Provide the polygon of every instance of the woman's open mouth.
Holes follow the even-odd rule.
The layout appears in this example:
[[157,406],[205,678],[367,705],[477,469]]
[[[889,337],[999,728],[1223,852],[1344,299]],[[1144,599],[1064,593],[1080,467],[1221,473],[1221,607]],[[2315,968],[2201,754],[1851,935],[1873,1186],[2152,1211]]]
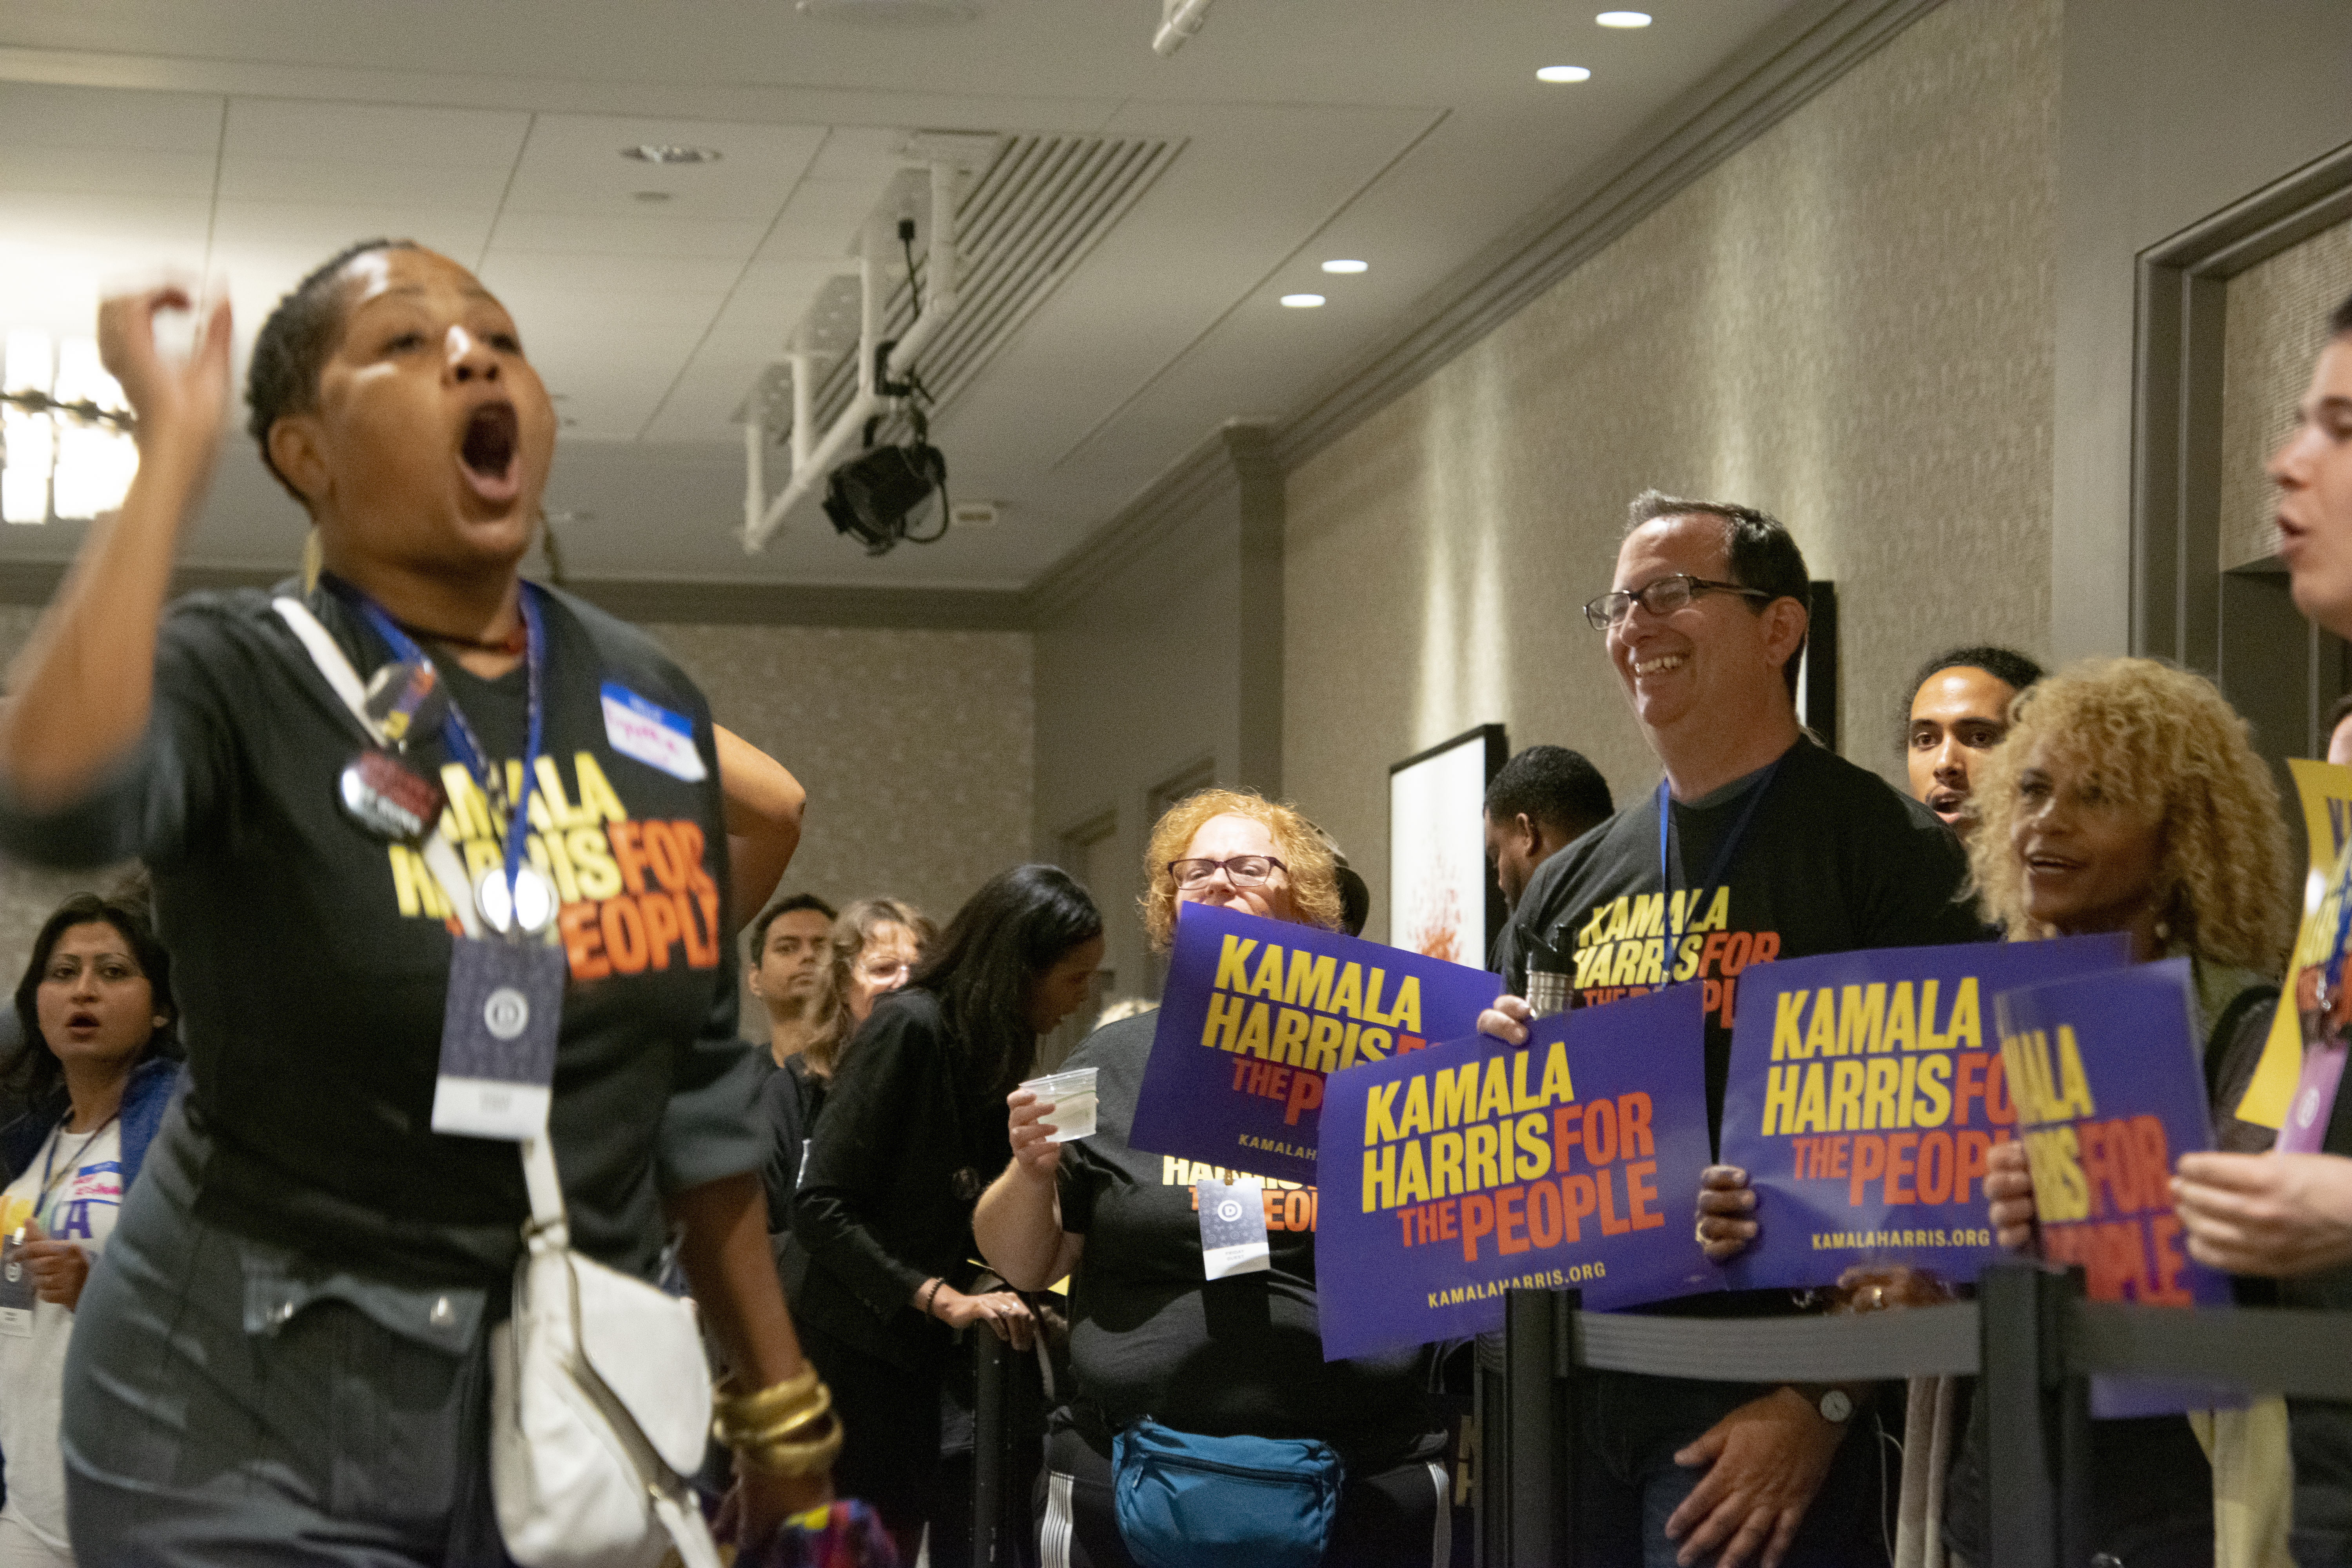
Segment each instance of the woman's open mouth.
[[484,404],[473,410],[466,426],[460,448],[461,470],[471,489],[485,500],[501,504],[512,501],[520,493],[520,463],[519,418],[512,404],[501,401]]

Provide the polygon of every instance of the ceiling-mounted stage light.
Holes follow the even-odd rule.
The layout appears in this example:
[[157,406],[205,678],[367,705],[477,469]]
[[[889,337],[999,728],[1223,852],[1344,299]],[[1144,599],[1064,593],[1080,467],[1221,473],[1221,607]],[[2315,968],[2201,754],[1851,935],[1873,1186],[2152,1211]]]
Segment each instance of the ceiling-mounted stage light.
[[[912,435],[903,445],[873,446],[873,436],[880,416],[867,425],[866,451],[829,473],[823,507],[838,533],[856,539],[870,557],[887,553],[899,542],[929,543],[944,536],[948,527],[947,466],[943,453],[928,443],[928,421],[919,408],[908,409]],[[928,533],[912,531],[936,508],[937,523]]]

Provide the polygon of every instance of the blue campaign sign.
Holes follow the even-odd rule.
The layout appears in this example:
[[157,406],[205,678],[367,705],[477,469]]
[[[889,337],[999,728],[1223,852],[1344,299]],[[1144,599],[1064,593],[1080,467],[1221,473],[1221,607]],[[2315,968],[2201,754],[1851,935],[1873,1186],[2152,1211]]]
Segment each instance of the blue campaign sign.
[[1498,976],[1306,925],[1265,919],[1215,906],[1181,903],[1163,1000],[1130,1134],[1135,1148],[1315,1185],[1319,1122],[1329,1074],[1475,1031],[1477,1015],[1504,989]]
[[[2210,1148],[2210,1126],[2188,960],[2174,960],[2002,993],[1997,999],[1998,1028],[2032,1172],[2042,1255],[2051,1261],[2083,1266],[2089,1300],[2183,1307],[2229,1305],[2233,1298],[2228,1278],[2189,1258],[2170,1194],[2170,1173],[2179,1153]],[[2243,1401],[2208,1388],[2095,1378],[2093,1413],[2103,1417],[2159,1414]]]
[[1720,1272],[1706,1263],[1693,1234],[1693,1203],[1707,1156],[1701,987],[1694,983],[1540,1020],[1523,1048],[1482,1035],[1349,1070],[1331,1079],[1323,1147],[1333,1164],[1318,1215],[1316,1247],[1319,1316],[1327,1360],[1499,1329],[1506,1289],[1579,1287],[1588,1309],[1615,1308],[1723,1287]]
[[1826,1288],[1856,1263],[1904,1263],[1953,1283],[1969,1283],[1996,1254],[1981,1184],[1991,1146],[2014,1136],[2016,1116],[1991,1016],[1992,997],[2009,988],[2117,969],[2129,960],[2123,936],[2095,936],[2038,942],[1867,950],[1755,965],[1741,976],[1721,1131],[1723,1162],[1747,1169],[1758,1195],[1759,1238],[1726,1269],[1738,1288]]

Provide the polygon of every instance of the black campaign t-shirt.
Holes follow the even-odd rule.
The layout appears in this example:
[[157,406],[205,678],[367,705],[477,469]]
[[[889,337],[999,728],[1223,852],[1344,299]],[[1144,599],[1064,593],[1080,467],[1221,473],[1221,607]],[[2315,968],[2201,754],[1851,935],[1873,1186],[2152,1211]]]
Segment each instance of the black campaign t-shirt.
[[1158,1016],[1148,1014],[1111,1023],[1091,1036],[1059,1070],[1092,1068],[1097,1071],[1097,1131],[1063,1146],[1058,1184],[1063,1227],[1087,1239],[1070,1284],[1071,1355],[1079,1400],[1113,1429],[1146,1415],[1180,1430],[1205,1435],[1314,1438],[1334,1446],[1352,1466],[1398,1462],[1433,1447],[1438,1426],[1425,1392],[1426,1360],[1419,1350],[1326,1363],[1319,1335],[1313,1242],[1318,1196],[1314,1189],[1265,1180],[1269,1269],[1212,1281],[1205,1279],[1192,1183],[1203,1178],[1234,1181],[1239,1173],[1135,1150],[1128,1140]]
[[[516,1144],[435,1133],[429,1124],[454,926],[445,893],[415,851],[365,833],[337,806],[339,773],[362,744],[355,723],[265,595],[248,591],[181,600],[161,626],[152,721],[140,748],[109,781],[74,806],[40,815],[0,807],[0,846],[24,858],[87,866],[138,855],[152,871],[159,932],[171,951],[191,1076],[189,1127],[205,1141],[198,1211],[242,1233],[299,1248],[316,1260],[404,1282],[496,1285],[511,1272],[528,1205]],[[689,680],[649,639],[583,602],[546,595],[545,737],[531,791],[530,856],[557,885],[567,972],[551,1124],[575,1245],[613,1265],[648,1274],[663,1245],[659,1194],[758,1168],[766,1144],[754,1113],[757,1058],[736,1035],[736,963],[721,893],[728,873],[715,746],[706,705]],[[608,743],[600,689],[609,680],[688,721],[704,777],[690,782],[617,751]],[[451,690],[486,751],[520,784],[524,747],[525,673],[484,682],[440,662]],[[452,788],[446,826],[472,874],[502,859],[500,823],[434,735],[412,745],[411,761]],[[329,593],[306,599],[364,679],[392,656],[373,633]]]
[[1507,930],[1503,957],[1507,984],[1523,994],[1530,967],[1566,975],[1572,1006],[1595,1005],[1684,980],[1700,982],[1706,1008],[1706,1080],[1711,1150],[1717,1147],[1739,973],[1757,963],[1863,949],[1968,942],[1984,939],[1984,929],[1958,896],[1966,873],[1965,855],[1954,836],[1927,807],[1808,739],[1800,739],[1773,773],[1718,889],[1699,888],[1764,773],[1695,803],[1672,805],[1672,892],[1678,902],[1703,901],[1682,923],[1683,936],[1670,955],[1664,933],[1673,923],[1661,872],[1657,798],[1654,791],[1540,865]]

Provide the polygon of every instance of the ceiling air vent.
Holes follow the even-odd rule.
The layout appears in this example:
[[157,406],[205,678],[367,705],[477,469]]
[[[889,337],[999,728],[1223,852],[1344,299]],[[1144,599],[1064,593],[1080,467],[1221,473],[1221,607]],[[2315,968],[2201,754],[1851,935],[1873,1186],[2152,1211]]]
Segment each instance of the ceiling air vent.
[[[956,211],[960,306],[918,356],[914,367],[940,409],[949,406],[1166,168],[1184,144],[1182,141],[1026,134],[1005,137],[992,161],[971,181]],[[805,318],[807,347],[832,358],[814,392],[812,426],[827,430],[856,395],[856,279],[840,277],[828,285]],[[917,314],[913,296],[902,279],[884,302],[882,339],[903,334]],[[906,195],[928,236],[929,188],[919,171],[909,171]]]

